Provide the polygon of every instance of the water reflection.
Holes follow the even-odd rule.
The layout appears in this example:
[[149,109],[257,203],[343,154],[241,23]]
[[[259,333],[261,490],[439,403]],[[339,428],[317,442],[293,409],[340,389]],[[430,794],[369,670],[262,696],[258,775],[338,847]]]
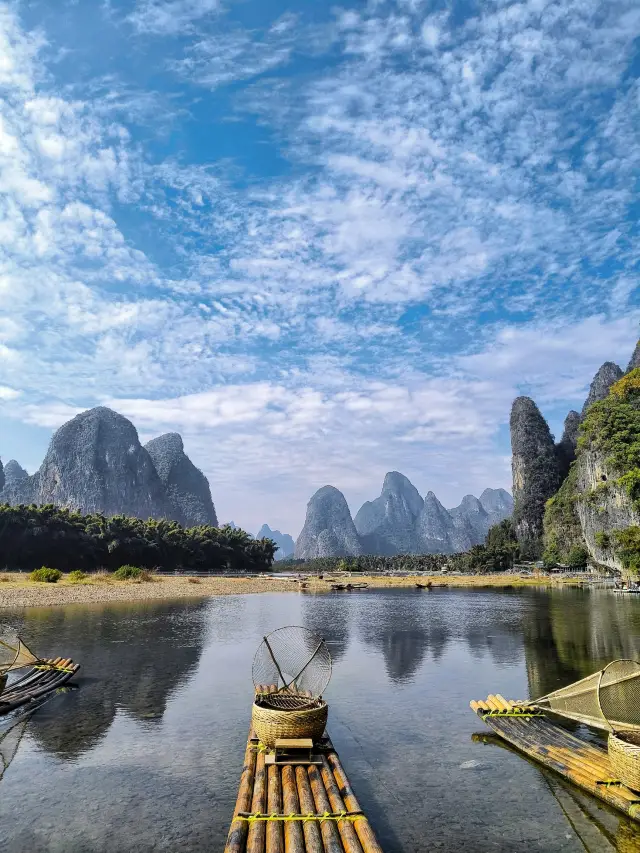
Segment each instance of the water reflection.
[[82,664],[82,668],[76,681],[81,689],[65,695],[53,706],[45,705],[32,719],[30,733],[40,747],[61,757],[74,758],[95,747],[109,729],[119,709],[140,720],[151,721],[161,719],[170,694],[189,678],[201,655],[205,630],[206,601],[193,604],[150,604],[142,607],[130,605],[92,608],[53,608],[49,610],[26,610],[18,628],[43,655],[62,652]]
[[640,608],[623,597],[604,592],[590,592],[586,590],[559,590],[552,596],[539,591],[531,598],[532,613],[522,622],[530,697],[540,696],[592,673],[616,658],[640,659]]
[[83,663],[77,691],[51,699],[31,720],[0,786],[1,848],[9,853],[148,853],[167,850],[195,853],[222,849],[237,790],[249,715],[252,656],[263,635],[284,624],[302,624],[328,638],[336,672],[328,691],[331,733],[362,804],[371,814],[385,853],[475,849],[505,851],[523,847],[548,853],[574,853],[585,850],[640,850],[638,828],[576,790],[544,775],[538,766],[507,750],[487,747],[489,731],[469,712],[468,701],[496,691],[510,697],[540,694],[583,676],[616,656],[640,657],[640,601],[574,590],[442,590],[427,593],[409,590],[320,595],[269,594],[189,602],[27,610],[10,618],[43,656],[62,652]]

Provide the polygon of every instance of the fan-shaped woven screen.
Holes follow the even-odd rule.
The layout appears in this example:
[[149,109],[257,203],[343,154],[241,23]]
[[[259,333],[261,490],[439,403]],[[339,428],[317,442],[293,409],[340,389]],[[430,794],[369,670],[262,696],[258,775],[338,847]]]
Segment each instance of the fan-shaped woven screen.
[[598,688],[598,699],[603,716],[613,731],[632,729],[640,728],[640,663],[632,660],[616,660],[607,665],[602,672],[602,676]]
[[319,697],[327,686],[331,676],[331,657],[323,638],[304,627],[294,626],[287,626],[276,630],[264,638],[256,653],[253,663],[252,676],[256,689],[276,684],[278,690],[296,693],[307,693],[314,697]]

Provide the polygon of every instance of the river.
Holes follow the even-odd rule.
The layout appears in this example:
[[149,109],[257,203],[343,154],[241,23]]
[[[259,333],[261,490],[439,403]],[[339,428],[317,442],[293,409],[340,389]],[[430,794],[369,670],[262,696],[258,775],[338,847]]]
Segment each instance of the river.
[[489,732],[469,708],[469,701],[496,691],[511,699],[539,695],[577,679],[617,657],[640,657],[640,602],[602,591],[510,589],[504,590],[369,591],[315,595],[277,593],[174,602],[74,606],[1,612],[0,622],[17,629],[42,656],[66,655],[82,663],[77,689],[55,696],[31,718],[0,784],[0,850],[12,853],[122,853],[222,851],[234,805],[250,716],[252,657],[263,635],[285,624],[300,624],[316,630],[327,639],[335,666],[325,697],[330,705],[329,730],[346,769],[386,853],[434,851],[512,851],[521,846],[530,851],[640,851],[640,829],[517,755],[479,736]]

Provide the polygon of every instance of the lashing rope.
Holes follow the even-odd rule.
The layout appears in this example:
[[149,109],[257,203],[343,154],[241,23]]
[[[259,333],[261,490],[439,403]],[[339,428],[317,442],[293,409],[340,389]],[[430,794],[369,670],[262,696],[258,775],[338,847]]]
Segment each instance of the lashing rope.
[[484,720],[489,717],[507,717],[524,718],[543,717],[545,716],[544,712],[536,711],[537,712],[516,711],[518,710],[508,711],[493,710],[482,714],[481,719]]
[[297,814],[293,813],[288,815],[275,813],[271,814],[261,813],[250,814],[246,813],[239,813],[234,819],[246,820],[248,823],[257,822],[286,822],[299,821],[303,822],[312,821],[317,821],[321,822],[327,820],[339,821],[342,820],[355,821],[359,819],[366,819],[362,812],[325,812],[322,814],[316,814],[312,813],[304,814]]

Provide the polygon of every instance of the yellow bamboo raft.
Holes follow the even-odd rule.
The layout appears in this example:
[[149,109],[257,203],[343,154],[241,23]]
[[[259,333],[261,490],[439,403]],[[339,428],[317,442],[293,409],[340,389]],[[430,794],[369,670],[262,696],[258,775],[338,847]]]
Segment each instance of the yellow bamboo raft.
[[[313,750],[318,756],[318,764],[291,763],[271,764],[265,762],[268,753],[250,728],[236,804],[224,853],[333,853],[383,853],[373,831],[360,806],[327,732]],[[268,688],[258,688],[258,692],[269,692]]]
[[527,706],[507,700],[498,694],[488,696],[485,701],[470,701],[470,707],[494,732],[515,748],[631,818],[640,821],[640,795],[623,785],[615,778],[606,750],[569,732],[537,706]]

